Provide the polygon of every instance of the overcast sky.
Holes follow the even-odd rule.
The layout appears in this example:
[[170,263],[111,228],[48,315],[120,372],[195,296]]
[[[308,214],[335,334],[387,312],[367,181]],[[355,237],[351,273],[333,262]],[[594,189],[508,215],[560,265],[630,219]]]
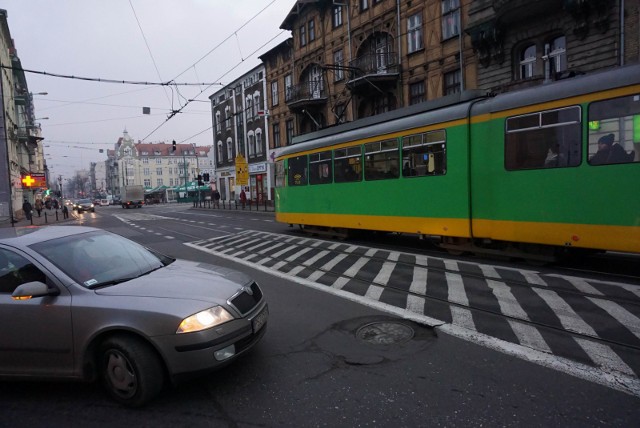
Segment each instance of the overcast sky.
[[[106,161],[106,149],[111,149],[126,129],[134,141],[155,142],[186,142],[204,145],[212,145],[211,114],[208,96],[259,64],[258,57],[291,35],[279,28],[294,4],[292,0],[0,0],[0,8],[7,10],[9,28],[23,69],[63,75],[126,81],[153,82],[204,83],[199,86],[180,86],[176,88],[93,82],[26,73],[29,90],[33,93],[36,117],[41,125],[47,163],[53,174],[70,177],[76,169],[89,169],[89,162]],[[206,102],[192,102],[179,114],[165,122],[171,110],[177,110],[193,97]],[[151,107],[151,115],[143,115],[142,107]],[[34,95],[45,91],[49,95]]]

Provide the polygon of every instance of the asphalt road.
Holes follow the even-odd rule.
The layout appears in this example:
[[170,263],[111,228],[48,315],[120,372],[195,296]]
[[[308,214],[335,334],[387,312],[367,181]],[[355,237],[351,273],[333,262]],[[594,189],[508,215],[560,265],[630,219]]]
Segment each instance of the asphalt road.
[[[449,334],[446,328],[434,328],[403,318],[402,313],[310,287],[298,281],[203,251],[197,247],[182,244],[238,234],[248,230],[279,231],[283,227],[272,222],[269,214],[239,213],[224,216],[217,213],[183,212],[180,207],[155,206],[133,211],[110,207],[82,215],[79,223],[108,229],[166,253],[192,260],[222,264],[247,272],[259,281],[269,301],[271,315],[266,336],[251,354],[220,371],[166,390],[159,398],[144,408],[135,410],[123,408],[109,400],[98,385],[86,384],[7,382],[0,384],[0,426],[14,427],[27,426],[205,426],[236,427],[391,426],[398,427],[437,426],[635,426],[640,418],[639,396],[520,358],[517,353],[501,352]],[[141,220],[146,214],[169,218]],[[202,215],[215,216],[202,223]]]

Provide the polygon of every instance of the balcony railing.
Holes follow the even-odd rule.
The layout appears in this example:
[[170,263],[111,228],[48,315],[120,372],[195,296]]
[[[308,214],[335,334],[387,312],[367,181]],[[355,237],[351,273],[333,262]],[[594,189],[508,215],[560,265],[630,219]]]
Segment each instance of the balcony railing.
[[286,88],[285,100],[289,104],[309,102],[325,102],[327,98],[324,80],[320,79],[321,80],[311,80]]
[[393,52],[385,52],[381,53],[373,53],[360,56],[349,63],[349,83],[351,84],[360,79],[366,78],[389,79],[395,80],[399,73],[399,67],[396,54]]

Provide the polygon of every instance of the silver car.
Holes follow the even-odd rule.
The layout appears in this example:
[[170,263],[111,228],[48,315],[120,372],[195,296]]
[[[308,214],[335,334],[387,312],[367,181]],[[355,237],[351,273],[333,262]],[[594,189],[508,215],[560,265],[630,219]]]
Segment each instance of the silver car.
[[4,378],[60,378],[90,380],[101,378],[109,394],[117,401],[129,406],[141,406],[161,391],[165,381],[173,382],[226,364],[253,347],[265,333],[269,309],[258,284],[243,273],[209,264],[178,260],[159,254],[123,237],[99,229],[76,226],[51,226],[27,229],[31,233],[21,234],[22,229],[0,229],[0,376]]

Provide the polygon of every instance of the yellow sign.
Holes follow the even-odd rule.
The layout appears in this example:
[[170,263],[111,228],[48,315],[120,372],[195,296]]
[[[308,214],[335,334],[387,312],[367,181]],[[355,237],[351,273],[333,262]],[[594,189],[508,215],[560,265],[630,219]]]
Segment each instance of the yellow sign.
[[47,187],[46,178],[45,174],[39,173],[33,173],[33,174],[22,176],[21,180],[23,187],[32,188],[43,187]]
[[249,178],[248,163],[244,157],[240,154],[235,158],[236,180],[236,184],[242,186],[247,186],[249,183]]

